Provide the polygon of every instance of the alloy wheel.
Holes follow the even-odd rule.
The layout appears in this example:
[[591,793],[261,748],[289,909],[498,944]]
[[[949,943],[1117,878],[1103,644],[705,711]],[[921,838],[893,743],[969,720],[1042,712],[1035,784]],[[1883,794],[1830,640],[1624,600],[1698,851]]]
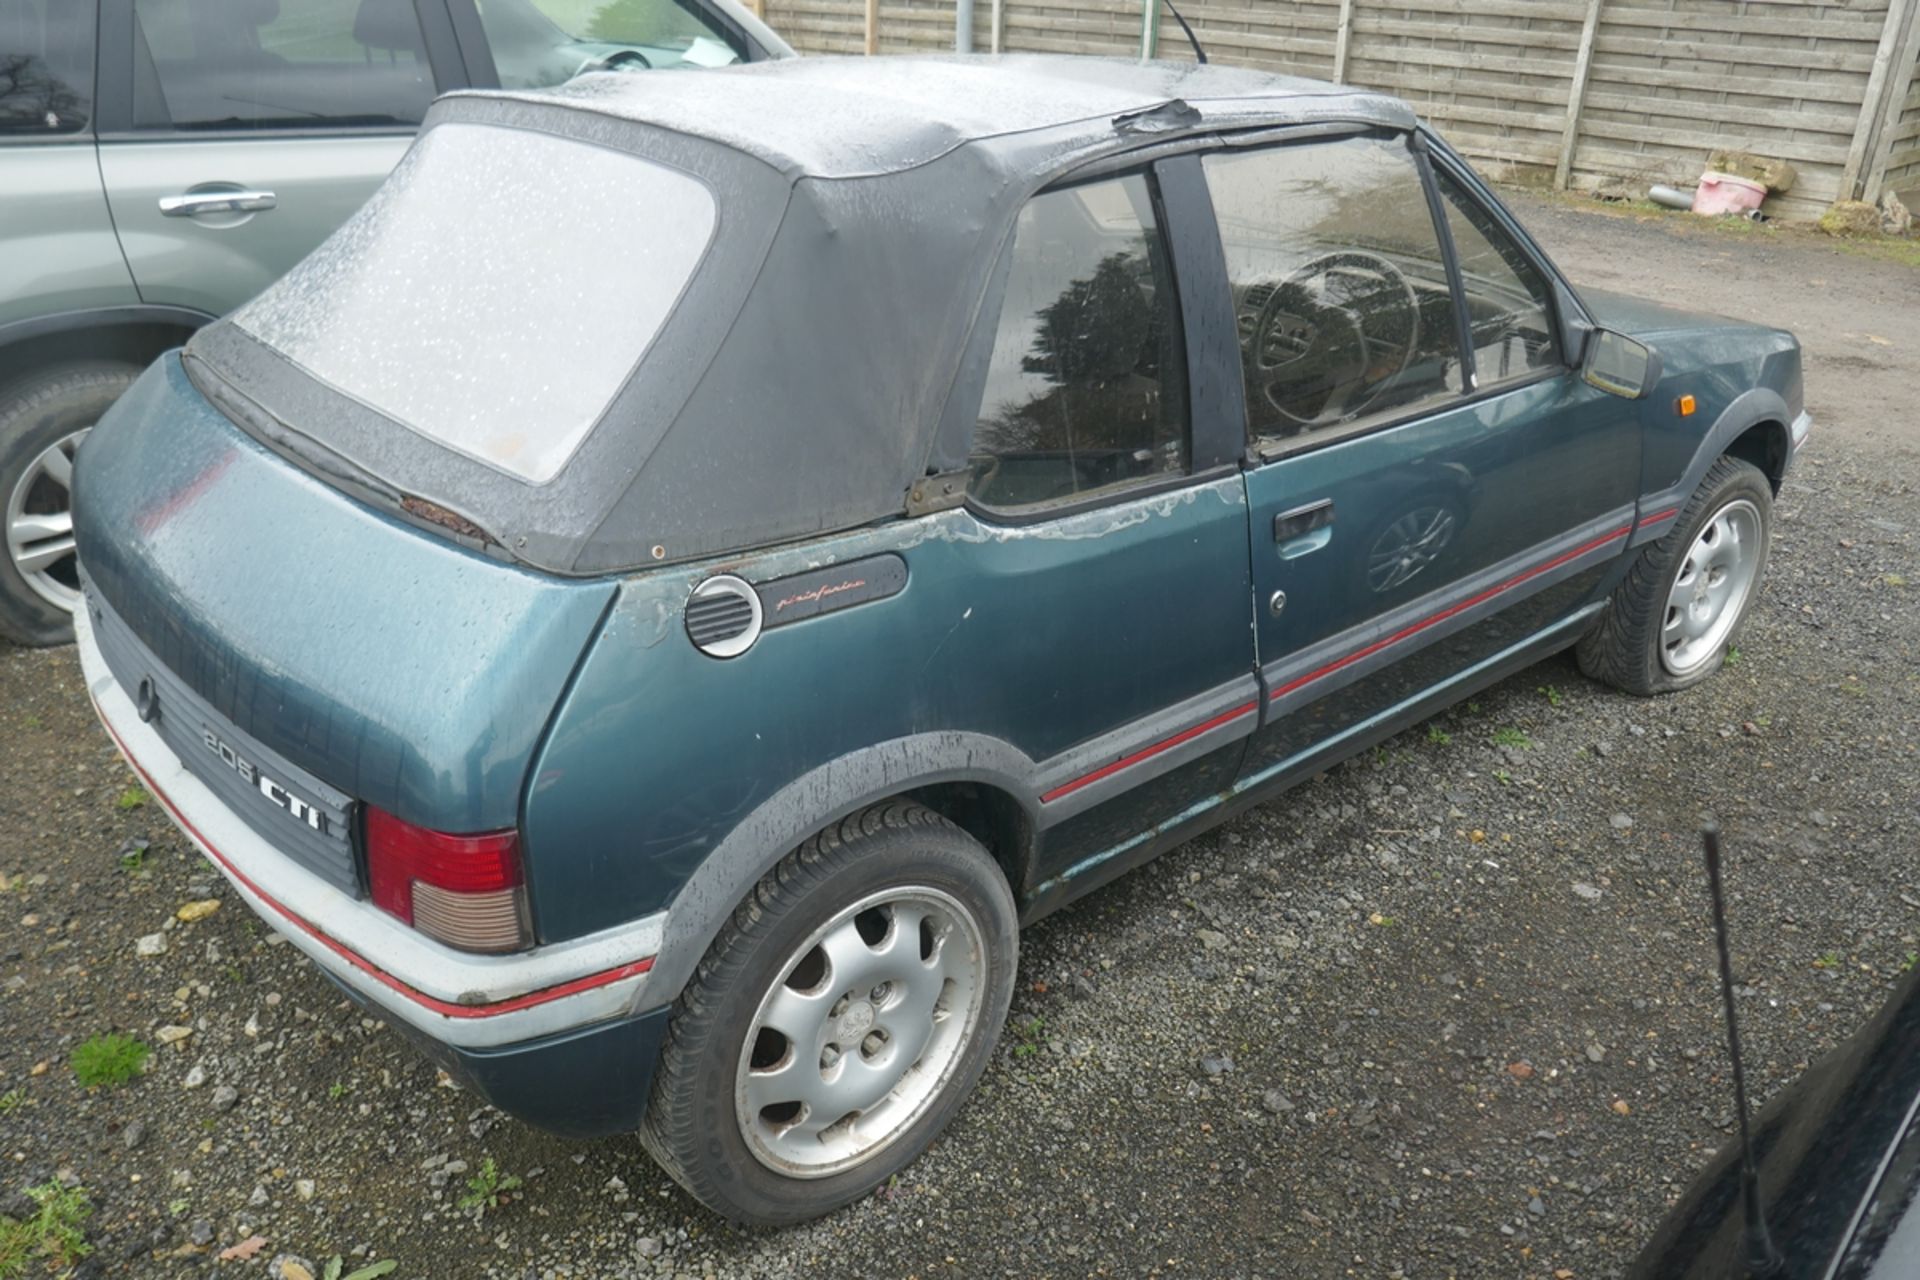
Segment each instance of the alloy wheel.
[[5,516],[7,550],[16,572],[34,592],[59,609],[70,613],[79,606],[77,563],[73,533],[71,478],[74,454],[88,431],[82,428],[51,445],[29,463],[8,497]]
[[825,1177],[871,1158],[912,1126],[939,1096],[980,1026],[986,987],[986,952],[980,922],[955,897],[931,887],[904,887],[876,893],[841,910],[789,956],[750,1024],[738,1064],[735,1092],[737,1120],[748,1147],[761,1163],[790,1177]]
[[1660,636],[1660,657],[1668,674],[1683,678],[1715,659],[1742,616],[1764,556],[1764,524],[1755,503],[1742,497],[1715,511],[1687,550],[1669,593]]

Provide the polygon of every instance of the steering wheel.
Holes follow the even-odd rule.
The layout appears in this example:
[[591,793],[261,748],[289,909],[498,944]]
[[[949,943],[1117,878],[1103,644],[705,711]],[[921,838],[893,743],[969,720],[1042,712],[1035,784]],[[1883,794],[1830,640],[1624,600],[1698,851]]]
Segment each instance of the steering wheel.
[[617,51],[589,64],[583,68],[583,72],[612,71],[635,71],[652,69],[653,65],[645,55],[635,49],[626,49]]
[[1403,272],[1379,254],[1343,250],[1314,258],[1294,271],[1266,297],[1253,328],[1250,357],[1265,401],[1282,416],[1301,430],[1338,423],[1359,415],[1412,361],[1419,339],[1418,299]]

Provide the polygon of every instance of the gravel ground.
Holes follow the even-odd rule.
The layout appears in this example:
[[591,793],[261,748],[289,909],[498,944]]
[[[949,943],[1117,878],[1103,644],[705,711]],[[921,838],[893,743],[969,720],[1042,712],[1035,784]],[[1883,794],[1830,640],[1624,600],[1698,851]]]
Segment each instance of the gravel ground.
[[[1731,1123],[1695,822],[1708,809],[1726,824],[1743,1015],[1758,1092],[1769,1094],[1865,1019],[1920,944],[1920,869],[1915,866],[1920,474],[1907,397],[1920,378],[1920,275],[1794,234],[1725,235],[1521,197],[1522,214],[1577,279],[1793,326],[1805,341],[1816,437],[1782,501],[1771,575],[1737,663],[1687,696],[1638,702],[1585,682],[1566,658],[1549,662],[1171,855],[1029,931],[1011,1026],[976,1098],[937,1147],[885,1192],[815,1225],[773,1234],[734,1231],[675,1190],[630,1140],[574,1145],[529,1130],[442,1083],[397,1035],[358,1011],[247,912],[131,782],[88,710],[71,651],[0,653],[0,1212],[19,1213],[21,1189],[56,1177],[85,1186],[96,1202],[86,1274],[156,1277],[263,1274],[275,1254],[399,1260],[395,1277],[905,1275],[1607,1276],[1619,1270]],[[88,1036],[122,1031],[159,1046],[133,1084],[87,1091],[69,1061]],[[525,1182],[479,1219],[454,1203],[485,1158]],[[257,1234],[265,1241],[251,1262],[216,1257]],[[221,906],[188,924],[175,911],[202,899]]]

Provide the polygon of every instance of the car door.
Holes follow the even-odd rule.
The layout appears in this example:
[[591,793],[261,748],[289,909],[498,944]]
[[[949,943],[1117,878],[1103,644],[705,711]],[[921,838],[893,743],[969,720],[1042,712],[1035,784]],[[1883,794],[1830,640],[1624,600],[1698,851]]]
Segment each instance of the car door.
[[[1040,845],[1033,891],[1078,893],[1152,854],[1154,829],[1232,782],[1258,706],[1252,662],[1244,491],[1239,475],[1239,423],[1213,391],[1234,373],[1226,343],[1189,342],[1191,303],[1221,281],[1210,235],[1196,246],[1177,234],[1206,218],[1197,164],[1190,155],[1041,192],[1023,207],[978,331],[985,371],[969,453],[967,501],[983,532],[968,553],[982,608],[1022,619],[984,677],[994,705],[982,705],[1034,759]],[[1198,219],[1179,212],[1201,199]]]
[[1462,175],[1443,174],[1437,184],[1417,135],[1359,133],[1209,155],[1204,162],[1240,330],[1251,465],[1246,475],[1263,703],[1262,725],[1246,756],[1243,787],[1316,765],[1560,637],[1568,637],[1631,533],[1638,474],[1639,431],[1629,403],[1590,388],[1563,358],[1549,277]]
[[67,313],[139,303],[117,246],[100,181],[93,134],[94,9],[91,0],[13,0],[0,3],[0,193],[0,341],[24,335],[24,327]]
[[246,300],[304,256],[362,205],[403,154],[433,96],[465,80],[443,0],[135,0],[103,0],[101,169],[123,250],[144,300],[222,314]]

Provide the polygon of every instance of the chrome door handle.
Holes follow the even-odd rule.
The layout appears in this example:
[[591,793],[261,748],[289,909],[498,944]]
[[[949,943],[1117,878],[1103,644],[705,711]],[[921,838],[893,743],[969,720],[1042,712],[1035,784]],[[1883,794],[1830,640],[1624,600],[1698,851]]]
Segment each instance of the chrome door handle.
[[267,212],[277,207],[277,196],[273,191],[241,190],[237,191],[212,191],[161,197],[158,202],[161,213],[169,217],[190,217],[202,214]]

